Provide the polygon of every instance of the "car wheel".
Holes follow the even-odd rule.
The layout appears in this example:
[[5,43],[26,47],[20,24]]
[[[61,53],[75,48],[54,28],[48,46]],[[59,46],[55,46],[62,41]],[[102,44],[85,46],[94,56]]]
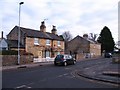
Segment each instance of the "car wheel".
[[58,64],[54,63],[55,66]]
[[67,62],[64,62],[64,66],[67,66]]

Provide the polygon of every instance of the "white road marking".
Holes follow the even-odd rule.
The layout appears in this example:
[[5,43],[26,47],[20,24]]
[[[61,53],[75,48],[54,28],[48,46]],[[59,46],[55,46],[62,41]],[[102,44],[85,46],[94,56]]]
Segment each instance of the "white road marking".
[[56,77],[60,77],[68,75],[68,73],[63,74]]
[[90,69],[89,66],[88,68],[84,68],[86,69]]
[[17,87],[15,88],[21,88],[26,87],[26,85],[22,85]]
[[31,87],[26,87],[29,88],[33,88]]
[[57,77],[62,77],[64,75],[60,75]]
[[68,73],[64,73],[66,74],[62,74],[64,75],[68,75]]
[[33,88],[26,85],[22,85],[17,87],[16,88],[16,89],[25,88]]

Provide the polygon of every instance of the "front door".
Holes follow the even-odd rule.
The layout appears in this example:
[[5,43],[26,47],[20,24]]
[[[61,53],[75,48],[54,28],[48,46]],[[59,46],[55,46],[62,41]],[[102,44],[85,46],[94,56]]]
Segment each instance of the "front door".
[[45,58],[50,58],[50,51],[46,51],[45,54]]
[[38,57],[41,58],[42,58],[42,51],[38,51]]

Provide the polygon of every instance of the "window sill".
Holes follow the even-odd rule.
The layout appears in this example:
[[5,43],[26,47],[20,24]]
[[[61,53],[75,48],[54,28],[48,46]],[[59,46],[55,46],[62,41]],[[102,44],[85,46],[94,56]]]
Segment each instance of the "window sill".
[[37,43],[35,43],[33,44],[38,46],[40,44]]
[[45,44],[48,46],[50,46],[50,44]]

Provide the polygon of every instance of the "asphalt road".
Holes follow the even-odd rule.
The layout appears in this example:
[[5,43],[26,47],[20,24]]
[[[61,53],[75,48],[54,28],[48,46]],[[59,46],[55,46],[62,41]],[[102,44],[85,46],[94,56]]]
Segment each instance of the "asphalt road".
[[95,66],[99,67],[99,65],[103,65],[104,66],[108,61],[108,59],[98,59],[100,60],[95,60],[83,61],[77,62],[76,65],[69,65],[65,67],[66,66],[54,66],[53,64],[44,66],[40,66],[29,68],[23,68],[11,70],[7,70],[3,71],[2,76],[2,87],[5,88],[38,88],[117,88],[117,86],[113,84],[97,81],[88,79],[81,77],[75,73],[78,70],[80,70],[84,68],[88,68],[95,65]]

